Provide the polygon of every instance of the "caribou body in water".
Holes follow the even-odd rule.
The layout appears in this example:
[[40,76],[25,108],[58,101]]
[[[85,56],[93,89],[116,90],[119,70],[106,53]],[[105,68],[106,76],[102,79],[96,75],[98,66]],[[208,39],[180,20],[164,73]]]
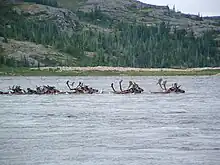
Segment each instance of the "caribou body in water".
[[[0,91],[0,95],[8,94],[13,95],[30,95],[35,94],[39,95],[52,94],[98,94],[103,93],[103,92],[88,86],[89,85],[85,85],[81,82],[79,82],[77,86],[74,87],[75,82],[70,83],[70,81],[67,81],[66,84],[70,91],[67,92],[61,91],[57,89],[53,86],[46,85],[40,86],[36,86],[36,89],[27,88],[27,90],[22,89],[20,86],[17,86],[9,87],[9,91],[5,92]],[[119,88],[118,92],[114,87],[114,85],[115,84],[111,83],[111,87],[113,91],[114,94],[132,94],[143,93],[144,91],[138,84],[132,81],[129,81],[128,87],[125,89],[122,88],[122,84],[123,80],[119,81]],[[182,86],[175,83],[170,87],[167,88],[166,83],[167,85],[167,81],[163,81],[161,77],[158,81],[157,85],[159,85],[162,90],[163,91],[155,92],[150,92],[154,94],[159,94],[178,93],[185,93],[185,90],[179,88]]]
[[139,85],[134,82],[130,81],[129,82],[129,87],[128,85],[127,89],[123,90],[122,87],[122,81],[124,80],[120,80],[119,83],[119,85],[120,91],[116,91],[114,87],[114,85],[115,84],[111,83],[111,87],[113,91],[113,93],[118,94],[123,94],[138,93],[142,93],[144,90],[143,89],[139,87]]
[[78,82],[80,83],[75,87],[73,87],[75,83],[76,82],[72,82],[70,85],[69,79],[66,83],[66,84],[70,91],[73,91],[68,93],[72,93],[85,94],[103,93],[101,92],[103,91],[99,91],[98,89],[95,89],[86,85],[85,86],[82,82]]
[[36,86],[36,90],[29,88],[27,88],[27,90],[22,89],[20,86],[17,86],[9,87],[9,91],[8,92],[4,92],[0,91],[0,94],[5,94],[24,95],[39,94],[60,94],[61,92],[54,87],[53,86],[45,85],[43,86]]
[[159,85],[162,90],[162,92],[150,92],[152,93],[156,93],[154,94],[159,93],[165,94],[172,93],[185,93],[185,90],[180,89],[181,85],[179,85],[176,83],[174,83],[171,87],[167,88],[166,86],[167,82],[166,79],[164,82],[162,78],[160,78],[157,83],[157,85]]

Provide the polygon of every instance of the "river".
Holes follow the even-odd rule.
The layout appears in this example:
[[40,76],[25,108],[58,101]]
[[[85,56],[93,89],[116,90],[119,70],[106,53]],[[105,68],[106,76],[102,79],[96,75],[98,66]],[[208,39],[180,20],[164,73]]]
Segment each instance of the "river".
[[[220,76],[197,76],[193,77],[187,76],[164,77],[170,86],[174,81],[181,84],[186,93],[184,94],[150,94],[149,91],[159,91],[159,87],[155,85],[159,77],[110,77],[0,77],[0,90],[6,90],[9,86],[16,85],[20,85],[25,88],[29,87],[33,88],[37,85],[42,85],[47,84],[56,86],[59,89],[69,91],[64,83],[68,80],[77,82],[81,81],[95,88],[102,89],[105,93],[90,95],[42,95],[20,96],[16,95],[12,96],[0,95],[0,165],[115,165],[145,165],[149,164],[178,165],[220,165]],[[115,95],[111,93],[110,83],[115,81],[115,86],[118,90],[118,80],[123,79],[123,83],[124,89],[127,85],[129,80],[134,80],[145,90],[143,94]]]

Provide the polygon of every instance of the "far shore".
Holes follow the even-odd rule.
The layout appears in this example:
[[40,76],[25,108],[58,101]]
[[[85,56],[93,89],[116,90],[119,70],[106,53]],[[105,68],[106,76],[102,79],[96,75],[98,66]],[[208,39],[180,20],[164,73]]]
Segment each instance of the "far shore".
[[220,70],[220,67],[212,67],[194,68],[187,68],[181,69],[183,68],[178,69],[174,68],[141,68],[123,67],[112,67],[102,66],[99,66],[95,67],[49,67],[31,68],[32,69],[48,70],[50,69],[54,70],[55,69],[59,69],[61,71],[112,71],[125,72],[130,71],[145,72],[154,71],[152,72],[159,71],[171,71],[176,72],[174,71],[180,72],[178,71],[188,72],[195,71],[212,70]]
[[112,67],[99,66],[95,67],[51,67],[29,68],[0,68],[0,76],[193,76],[214,75],[220,75],[220,67],[216,67],[194,68],[179,69],[171,68],[140,68],[118,67]]

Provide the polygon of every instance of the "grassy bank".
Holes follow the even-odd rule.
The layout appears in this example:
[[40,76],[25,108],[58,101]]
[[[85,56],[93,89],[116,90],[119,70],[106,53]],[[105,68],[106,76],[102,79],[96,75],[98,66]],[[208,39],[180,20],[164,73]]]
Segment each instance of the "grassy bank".
[[20,68],[0,68],[0,76],[184,76],[194,76],[211,75],[215,75],[220,74],[220,69],[214,69],[194,70],[163,70],[165,71],[157,70],[158,71],[152,70],[136,71],[132,70],[128,71],[128,70],[123,71],[107,70],[69,70],[51,69],[53,68],[48,69],[44,69],[40,70],[40,69]]

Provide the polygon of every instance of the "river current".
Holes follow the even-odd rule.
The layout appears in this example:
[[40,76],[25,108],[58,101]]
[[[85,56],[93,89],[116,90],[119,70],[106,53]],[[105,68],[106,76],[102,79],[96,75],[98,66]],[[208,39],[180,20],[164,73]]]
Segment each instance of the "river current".
[[[10,85],[20,85],[24,88],[34,88],[38,85],[53,85],[62,90],[69,91],[65,84],[67,80],[78,82],[81,81],[85,84],[104,91],[104,94],[82,95],[38,95],[24,96],[14,95],[10,96],[4,95],[0,95],[0,165],[146,165],[150,164],[157,165],[220,165],[220,76],[197,76],[193,77],[187,76],[164,77],[168,82],[169,87],[174,81],[182,85],[181,88],[185,90],[186,94],[150,94],[150,91],[159,91],[160,89],[156,84],[159,77],[115,77],[110,77],[0,77],[0,90],[6,91]],[[118,89],[118,81],[123,79],[123,87],[126,88],[129,80],[135,81],[145,90],[143,94],[138,94],[120,95],[112,94],[110,84],[115,82],[115,88]]]

